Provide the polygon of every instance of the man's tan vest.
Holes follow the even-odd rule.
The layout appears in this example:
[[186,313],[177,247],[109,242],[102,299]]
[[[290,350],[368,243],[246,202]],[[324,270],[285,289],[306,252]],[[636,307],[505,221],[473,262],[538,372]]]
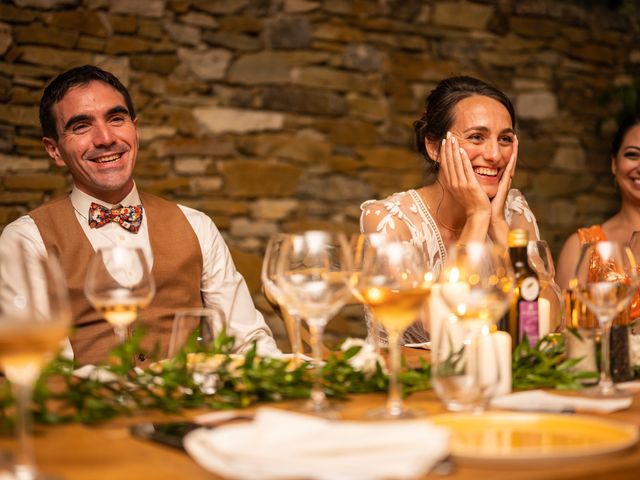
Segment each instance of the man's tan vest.
[[[202,254],[198,240],[187,219],[177,205],[150,194],[140,193],[149,232],[150,243],[154,259],[152,273],[156,286],[156,294],[149,306],[141,311],[137,324],[147,330],[137,361],[147,363],[155,347],[159,344],[161,357],[166,354],[170,337],[173,317],[176,309],[203,306],[200,287],[203,264]],[[107,352],[117,344],[113,329],[90,304],[84,294],[84,284],[88,262],[94,253],[93,248],[78,222],[69,195],[65,195],[40,206],[29,213],[35,222],[48,252],[59,256],[67,281],[73,311],[74,329],[70,337],[76,364],[98,363],[105,360]]]

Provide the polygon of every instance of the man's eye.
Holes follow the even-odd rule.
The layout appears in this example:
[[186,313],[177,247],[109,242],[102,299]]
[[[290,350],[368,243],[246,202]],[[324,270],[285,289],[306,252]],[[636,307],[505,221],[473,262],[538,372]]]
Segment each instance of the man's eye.
[[126,117],[124,116],[115,116],[110,119],[111,123],[117,124],[121,124],[125,122],[126,121]]
[[73,125],[72,130],[75,133],[82,133],[88,130],[89,128],[89,124],[81,123]]

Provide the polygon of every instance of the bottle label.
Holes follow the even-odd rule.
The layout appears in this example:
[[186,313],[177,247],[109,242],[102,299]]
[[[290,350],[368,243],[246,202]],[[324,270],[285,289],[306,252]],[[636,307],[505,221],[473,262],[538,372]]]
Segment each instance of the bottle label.
[[520,337],[517,341],[521,341],[526,332],[529,344],[533,346],[539,339],[539,322],[538,301],[527,301],[523,300],[518,303],[519,325]]
[[536,278],[532,277],[527,277],[522,280],[520,288],[520,294],[523,299],[527,301],[533,301],[537,299],[539,295],[540,288],[539,283]]

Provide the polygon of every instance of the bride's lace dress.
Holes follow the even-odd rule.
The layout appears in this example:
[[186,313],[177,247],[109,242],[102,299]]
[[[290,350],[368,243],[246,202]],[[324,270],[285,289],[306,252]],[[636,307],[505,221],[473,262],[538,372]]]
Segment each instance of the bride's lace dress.
[[[392,236],[396,235],[401,223],[406,227],[410,234],[410,242],[423,247],[435,277],[437,278],[446,259],[446,249],[436,223],[419,193],[415,190],[409,190],[404,192],[396,193],[382,200],[367,200],[361,206],[361,232],[365,221],[370,224],[370,216],[377,217],[377,224],[376,231]],[[539,232],[535,217],[522,193],[515,189],[510,189],[505,204],[505,220],[509,226],[513,225],[515,219],[519,217],[534,225],[537,239],[539,239]],[[427,341],[429,338],[422,325],[420,319],[411,325],[405,332],[403,336],[403,343],[418,343]],[[382,343],[386,343],[386,332],[380,328],[377,335]],[[371,326],[369,315],[367,315],[368,329],[371,333]]]

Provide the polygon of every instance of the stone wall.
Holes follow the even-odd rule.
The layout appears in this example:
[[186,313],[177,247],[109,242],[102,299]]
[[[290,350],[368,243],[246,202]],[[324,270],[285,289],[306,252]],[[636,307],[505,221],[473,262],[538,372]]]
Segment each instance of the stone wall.
[[471,74],[496,84],[508,93],[516,105],[521,152],[515,185],[525,193],[554,252],[576,227],[602,220],[618,206],[606,151],[620,104],[601,100],[618,87],[630,84],[640,71],[639,15],[629,17],[597,3],[552,0],[462,0],[3,0],[0,11],[0,226],[68,188],[69,175],[50,166],[41,145],[36,106],[45,83],[66,68],[92,62],[114,72],[129,86],[140,114],[141,152],[135,175],[142,188],[208,212],[222,231],[261,308],[270,311],[259,294],[259,268],[266,239],[275,232],[315,227],[356,231],[362,200],[421,185],[421,165],[413,146],[411,123],[421,112],[424,98],[437,81],[452,74]]

